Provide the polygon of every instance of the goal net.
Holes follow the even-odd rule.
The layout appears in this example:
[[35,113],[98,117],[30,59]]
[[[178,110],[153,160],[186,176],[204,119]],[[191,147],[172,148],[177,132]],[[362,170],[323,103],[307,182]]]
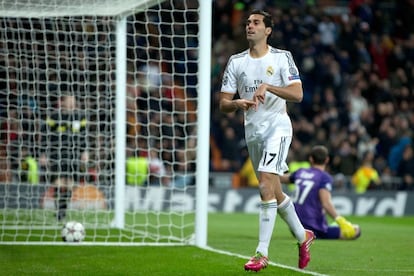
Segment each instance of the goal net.
[[[209,41],[203,42],[201,5],[200,1],[188,0],[52,0],[2,0],[0,6],[0,67],[0,243],[62,243],[61,230],[66,221],[80,221],[86,228],[86,243],[177,244],[205,244],[206,220],[206,194],[208,183],[208,142],[209,87],[203,76],[209,77]],[[206,94],[202,105],[199,97]],[[205,34],[210,37],[208,26]]]

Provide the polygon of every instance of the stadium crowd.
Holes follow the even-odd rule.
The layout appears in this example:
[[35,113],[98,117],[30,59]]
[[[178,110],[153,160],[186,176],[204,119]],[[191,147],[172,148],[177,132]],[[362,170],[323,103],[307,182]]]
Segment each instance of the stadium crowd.
[[[221,114],[217,109],[221,75],[230,54],[247,48],[244,39],[244,21],[246,12],[254,8],[270,10],[275,16],[275,25],[270,43],[276,47],[291,50],[299,69],[304,88],[304,99],[302,103],[289,105],[294,131],[294,137],[289,158],[291,162],[306,161],[306,154],[314,144],[325,144],[331,153],[329,170],[335,177],[336,189],[353,190],[361,177],[366,187],[357,189],[363,192],[367,189],[391,189],[414,190],[413,132],[414,122],[414,20],[414,1],[373,1],[369,0],[339,1],[244,1],[216,0],[214,4],[212,75],[212,170],[238,172],[248,161],[243,136],[243,113]],[[366,155],[373,157],[367,162]],[[358,169],[363,172],[356,177]]]
[[[414,2],[409,0],[392,1],[354,0],[350,1],[213,0],[213,22],[211,84],[211,172],[231,172],[238,176],[245,175],[254,182],[244,142],[243,113],[222,114],[217,108],[221,77],[230,54],[247,49],[245,37],[244,21],[250,9],[267,9],[274,15],[275,24],[270,43],[276,47],[291,50],[299,69],[304,89],[304,101],[300,104],[288,104],[294,130],[289,162],[306,165],[307,153],[316,144],[325,144],[331,153],[329,170],[335,177],[336,189],[353,190],[351,180],[363,178],[365,188],[413,190],[414,184],[413,131],[414,121]],[[170,40],[166,37],[160,37],[156,25],[147,24],[147,18],[142,14],[137,15],[133,24],[128,25],[128,59],[127,96],[137,100],[128,102],[127,110],[128,155],[147,155],[154,150],[167,166],[167,171],[177,170],[195,173],[196,120],[195,88],[197,71],[196,64],[197,24],[160,24],[168,31],[171,25],[179,35]],[[112,108],[105,99],[113,97],[113,63],[93,63],[95,53],[105,55],[113,52],[113,38],[107,34],[109,25],[98,26],[101,34],[95,38],[92,31],[86,44],[76,32],[71,32],[72,46],[64,44],[65,36],[54,37],[52,32],[38,32],[36,39],[58,41],[43,48],[32,42],[31,30],[35,25],[20,26],[26,34],[22,41],[0,42],[2,46],[21,50],[29,56],[34,53],[41,58],[34,64],[17,63],[19,56],[14,56],[15,61],[4,50],[1,66],[8,69],[1,73],[0,111],[2,148],[12,139],[18,140],[14,128],[18,121],[29,136],[22,140],[30,141],[28,148],[38,143],[30,124],[44,118],[55,106],[58,80],[75,79],[80,83],[97,83],[96,87],[87,85],[73,89],[79,93],[82,108],[89,108],[92,112],[89,117],[96,134],[89,146],[98,152],[90,157],[103,162],[103,166],[113,166],[113,142],[106,133],[111,128],[114,114],[104,111]],[[164,17],[160,22],[186,21],[185,16],[197,16],[194,12],[178,12],[173,16],[166,10],[148,15]],[[19,67],[31,73],[33,80],[28,84],[18,86],[14,81],[18,73],[11,70]],[[4,37],[11,37],[16,23],[9,21],[4,27]],[[86,20],[78,23],[80,29],[94,25]],[[65,28],[45,21],[46,29]],[[31,93],[19,95],[16,88],[23,88]],[[175,141],[161,138],[171,136],[176,135]],[[22,101],[27,103],[24,108],[17,108]],[[13,161],[25,155],[21,151]],[[44,114],[30,112],[31,110],[44,111]],[[185,151],[185,145],[190,145],[190,151]],[[180,127],[189,121],[188,128]],[[173,162],[179,167],[171,168]],[[168,122],[168,127],[160,122]]]
[[[111,17],[75,16],[69,18],[5,18],[1,21],[0,36],[4,38],[0,42],[0,101],[0,183],[51,183],[53,174],[63,175],[51,166],[51,162],[62,163],[67,162],[81,164],[70,168],[72,176],[81,173],[80,181],[109,186],[114,183],[115,151],[115,102],[116,94],[115,75],[116,37],[115,33],[116,19]],[[197,44],[197,19],[188,19],[197,15],[195,7],[182,1],[166,1],[150,9],[132,14],[127,17],[126,58],[126,108],[127,162],[136,162],[144,157],[148,167],[148,182],[160,185],[187,185],[193,181],[184,174],[190,173],[194,175],[195,158],[196,114],[195,98],[186,95],[196,93],[195,86],[197,71],[195,51]],[[61,105],[62,95],[75,96],[75,114],[86,113],[82,120],[67,116]],[[87,150],[87,158],[80,160],[62,155],[49,157],[44,152],[50,152],[50,148],[79,152]],[[140,181],[126,177],[127,184],[142,185]],[[53,134],[55,129],[60,135],[53,141],[46,140]],[[56,111],[63,120],[50,120]],[[80,120],[84,126],[79,136],[77,126]],[[72,141],[83,141],[72,147]],[[171,27],[171,22],[180,23]]]

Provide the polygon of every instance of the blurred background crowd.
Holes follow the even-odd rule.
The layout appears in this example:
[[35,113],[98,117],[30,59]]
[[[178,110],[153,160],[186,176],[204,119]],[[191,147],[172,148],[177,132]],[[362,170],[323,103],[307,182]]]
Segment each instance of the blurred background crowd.
[[252,9],[264,9],[273,14],[275,23],[270,43],[275,47],[291,51],[299,69],[304,89],[304,101],[299,104],[289,104],[288,110],[293,122],[294,134],[289,161],[291,170],[300,166],[307,166],[307,153],[314,144],[325,144],[331,151],[329,170],[335,177],[335,189],[354,190],[361,193],[368,189],[389,189],[412,190],[414,186],[413,130],[414,118],[414,0],[388,1],[359,0],[349,1],[260,1],[215,0],[214,4],[212,78],[212,127],[211,131],[212,157],[212,171],[237,171],[239,180],[232,184],[252,186],[257,185],[254,179],[249,180],[250,169],[243,137],[243,113],[222,114],[217,110],[221,76],[229,56],[247,48],[244,30],[245,14]]
[[[251,9],[265,9],[273,15],[275,25],[269,43],[274,47],[291,51],[298,67],[304,88],[304,98],[301,104],[287,104],[295,132],[288,159],[290,170],[307,165],[307,153],[314,144],[324,144],[331,152],[329,170],[334,177],[336,190],[364,192],[368,189],[391,190],[412,190],[414,186],[413,130],[414,122],[414,0],[383,1],[363,0],[342,1],[318,0],[213,0],[211,80],[211,131],[210,135],[211,155],[210,170],[212,174],[225,173],[233,175],[233,187],[257,185],[244,142],[243,115],[240,111],[232,114],[222,114],[217,108],[222,75],[229,57],[247,48],[244,22]],[[76,95],[80,109],[88,110],[88,135],[89,159],[100,176],[105,169],[112,170],[114,163],[114,118],[113,107],[115,95],[115,46],[113,22],[86,17],[72,22],[44,20],[19,21],[10,19],[2,21],[0,47],[1,62],[0,83],[0,162],[0,172],[17,173],[11,178],[19,180],[20,159],[28,155],[38,159],[38,136],[44,135],[37,124],[46,119],[57,106],[57,99],[63,88],[58,84],[77,83],[67,91]],[[162,185],[169,186],[180,172],[193,177],[195,170],[196,127],[197,43],[197,6],[195,1],[170,0],[162,4],[162,9],[129,16],[127,31],[127,156],[152,158],[151,167],[163,167]],[[194,179],[186,180],[181,185],[194,184]],[[20,137],[19,130],[26,136]]]

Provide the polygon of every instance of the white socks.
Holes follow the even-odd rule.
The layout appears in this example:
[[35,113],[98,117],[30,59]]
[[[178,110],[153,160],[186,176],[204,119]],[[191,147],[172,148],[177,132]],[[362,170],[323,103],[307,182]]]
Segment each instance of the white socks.
[[306,239],[306,235],[305,230],[298,217],[295,209],[290,197],[286,195],[286,196],[282,203],[278,205],[276,199],[261,203],[259,217],[259,243],[257,247],[256,252],[260,252],[263,256],[268,256],[268,250],[272,236],[277,215],[278,211],[282,218],[288,225],[291,231],[292,231],[299,243],[303,243]]
[[260,207],[259,220],[259,243],[256,252],[260,252],[263,256],[268,256],[268,249],[273,232],[277,214],[277,203],[276,199],[264,202],[263,200]]
[[299,243],[303,243],[305,241],[306,237],[305,230],[298,217],[296,211],[292,202],[290,199],[290,197],[286,195],[286,196],[282,203],[279,204],[278,212],[279,212],[282,218],[288,225],[291,231],[292,231]]

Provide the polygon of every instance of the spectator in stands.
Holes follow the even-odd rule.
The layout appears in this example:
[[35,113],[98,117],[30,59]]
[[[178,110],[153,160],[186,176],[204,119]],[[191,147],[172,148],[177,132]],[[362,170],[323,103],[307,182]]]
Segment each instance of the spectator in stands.
[[413,190],[414,188],[414,147],[412,143],[410,143],[405,146],[403,153],[402,158],[399,164],[396,175],[402,179],[402,184],[400,188],[402,190]]
[[254,168],[250,158],[247,158],[238,173],[240,177],[239,184],[240,187],[256,187],[256,189],[259,185],[259,182],[256,176]]
[[373,166],[374,156],[374,152],[370,151],[366,151],[362,158],[362,161],[360,166],[357,170],[352,176],[351,182],[353,185],[357,194],[361,194],[369,190],[377,189],[381,183],[381,180],[378,172]]
[[38,161],[34,158],[33,157],[28,148],[23,146],[20,151],[21,156],[20,161],[18,175],[18,181],[21,182],[29,183],[30,184],[35,185],[39,184],[39,179],[40,181],[39,174]]
[[388,47],[380,40],[381,38],[376,34],[372,33],[371,35],[369,49],[368,49],[372,58],[373,66],[373,70],[378,73],[379,77],[383,79],[387,78],[389,73],[388,71],[387,64],[388,56],[390,51]]
[[194,185],[195,177],[195,157],[194,152],[187,152],[181,149],[176,149],[174,155],[175,165],[173,169],[174,172],[172,176],[173,177],[172,181],[171,186],[179,188],[183,188],[187,186]]
[[127,189],[126,191],[128,195],[129,191],[128,186],[134,187],[137,186],[144,186],[148,183],[149,165],[148,158],[146,157],[132,155],[127,157],[126,164],[126,178]]
[[150,51],[150,53],[149,60],[139,68],[137,69],[140,71],[141,79],[140,77],[141,86],[142,84],[149,95],[153,90],[158,91],[161,85],[162,81],[162,74],[161,76],[162,68],[162,63],[161,63],[159,54],[154,51]]
[[170,178],[163,160],[161,159],[160,154],[158,149],[150,149],[149,152],[148,160],[149,172],[149,185],[160,186],[169,186],[170,184]]
[[125,209],[129,209],[136,210],[140,208],[141,191],[141,187],[148,185],[149,166],[147,157],[139,156],[136,153],[132,148],[128,148],[126,163],[126,174],[125,197]]
[[139,121],[139,109],[140,111],[139,101],[142,96],[142,92],[140,87],[135,79],[133,74],[128,74],[127,79],[126,107],[127,109],[127,139],[137,139],[137,137],[140,133],[141,129],[141,124]]
[[320,36],[321,40],[321,44],[329,50],[335,43],[337,36],[337,31],[338,33],[337,27],[335,23],[329,15],[323,15],[321,20],[318,25],[318,29]]
[[18,111],[14,108],[9,108],[7,118],[2,122],[1,129],[1,137],[2,143],[6,144],[7,157],[8,161],[11,166],[10,168],[14,171],[18,168],[19,164],[19,154],[20,156],[19,147],[19,143],[21,142],[22,136],[21,137],[22,132],[19,121],[18,115]]
[[354,87],[350,88],[350,91],[348,91],[348,98],[350,105],[350,116],[352,121],[359,123],[360,121],[361,114],[367,109],[368,109],[368,102],[366,98],[362,96],[361,90],[361,86],[359,85],[355,85]]
[[412,141],[411,137],[407,136],[402,136],[398,141],[390,150],[388,157],[388,163],[393,173],[395,173],[396,172],[401,161],[402,160],[403,152],[405,148],[408,144],[412,143]]
[[222,164],[223,170],[233,172],[237,171],[241,166],[241,157],[240,153],[241,149],[241,143],[237,139],[236,133],[234,129],[229,126],[225,127],[222,140],[219,146],[221,148],[222,156]]
[[335,173],[341,173],[350,176],[356,171],[357,167],[358,158],[356,145],[352,144],[348,137],[339,142],[339,147],[333,154],[332,166]]

